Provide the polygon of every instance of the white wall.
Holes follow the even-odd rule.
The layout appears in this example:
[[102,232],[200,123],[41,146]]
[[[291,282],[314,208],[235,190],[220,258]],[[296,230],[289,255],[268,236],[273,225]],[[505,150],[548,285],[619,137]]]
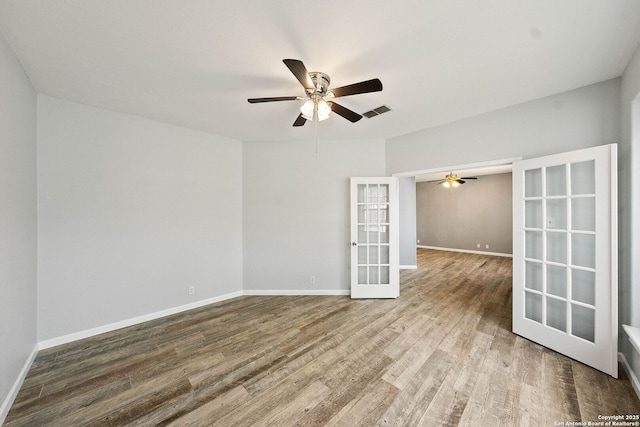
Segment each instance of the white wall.
[[[79,332],[242,290],[242,144],[237,141],[137,117],[78,104],[38,94],[38,184],[39,190],[38,329],[39,341]],[[188,295],[188,286],[195,286],[195,295]]]
[[[621,143],[619,149],[619,161],[620,177],[619,181],[620,235],[620,308],[619,313],[621,323],[640,327],[640,49],[639,47],[622,76],[621,81]],[[626,334],[621,331],[619,335],[620,341],[620,347],[635,375],[636,379],[640,379],[640,355],[629,343]]]
[[477,116],[441,126],[420,131],[388,140],[386,157],[388,174],[467,164],[518,157],[529,158],[559,152],[618,142],[620,129],[619,118],[620,105],[619,96],[620,79],[614,79],[604,82]]
[[19,62],[5,41],[4,36],[0,33],[0,425],[4,418],[15,395],[14,385],[21,375],[22,370],[36,346],[37,225],[36,218],[37,201],[36,178],[36,95]]
[[[384,176],[384,140],[344,141],[327,141],[319,140],[319,154],[316,156],[313,142],[244,142],[243,149],[244,263],[244,290],[251,293],[269,293],[275,291],[314,293],[333,293],[349,290],[349,176]],[[310,283],[311,275],[317,279],[315,284]]]

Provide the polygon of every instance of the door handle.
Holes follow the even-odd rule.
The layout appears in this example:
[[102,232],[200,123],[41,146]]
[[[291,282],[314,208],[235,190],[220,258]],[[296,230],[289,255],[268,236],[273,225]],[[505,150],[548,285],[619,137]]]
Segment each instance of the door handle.
[[356,242],[352,242],[351,245],[352,246],[357,246],[357,243]]

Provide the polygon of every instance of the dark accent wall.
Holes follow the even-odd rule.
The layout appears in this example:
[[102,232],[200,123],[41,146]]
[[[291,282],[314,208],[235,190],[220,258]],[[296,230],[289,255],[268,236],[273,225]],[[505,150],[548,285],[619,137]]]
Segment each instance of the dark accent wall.
[[510,172],[501,174],[480,176],[477,180],[469,180],[458,188],[447,189],[433,182],[418,182],[416,188],[417,232],[418,245],[455,249],[512,254],[512,177]]

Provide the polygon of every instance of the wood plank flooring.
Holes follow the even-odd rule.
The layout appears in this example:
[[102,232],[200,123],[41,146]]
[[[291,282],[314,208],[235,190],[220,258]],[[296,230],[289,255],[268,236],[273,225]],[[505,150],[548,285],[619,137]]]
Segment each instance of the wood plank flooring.
[[598,421],[598,415],[640,414],[640,403],[622,369],[618,381],[511,333],[511,259],[419,249],[419,269],[401,273],[401,296],[395,300],[355,300],[338,296],[242,297],[39,352],[4,425],[8,426],[209,426],[553,426],[555,422]]

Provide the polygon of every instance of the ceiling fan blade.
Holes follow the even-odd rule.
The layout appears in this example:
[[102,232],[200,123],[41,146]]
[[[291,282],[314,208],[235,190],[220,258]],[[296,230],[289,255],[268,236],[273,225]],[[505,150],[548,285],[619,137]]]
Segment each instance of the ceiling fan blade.
[[295,76],[305,89],[314,91],[315,87],[311,78],[307,70],[302,61],[294,59],[284,59],[283,62]]
[[299,98],[296,96],[288,96],[284,97],[278,97],[256,98],[252,98],[248,99],[249,104],[250,103],[261,103],[265,102],[284,101],[296,100]]
[[378,78],[369,80],[333,89],[331,89],[335,97],[339,97],[372,92],[382,91],[383,87],[381,82]]
[[294,122],[293,125],[295,127],[303,126],[306,122],[307,120],[303,117],[302,113],[300,113]]
[[447,180],[442,180],[438,182],[437,181],[436,185],[440,185],[444,183],[445,182],[447,182]]
[[464,180],[475,179],[479,179],[476,177],[462,177],[459,179],[466,179]]
[[337,114],[354,123],[360,120],[362,117],[361,115],[334,102],[331,102],[330,105],[331,110]]
[[464,180],[460,179],[456,180],[456,182],[458,182],[460,184],[464,184],[465,182]]

